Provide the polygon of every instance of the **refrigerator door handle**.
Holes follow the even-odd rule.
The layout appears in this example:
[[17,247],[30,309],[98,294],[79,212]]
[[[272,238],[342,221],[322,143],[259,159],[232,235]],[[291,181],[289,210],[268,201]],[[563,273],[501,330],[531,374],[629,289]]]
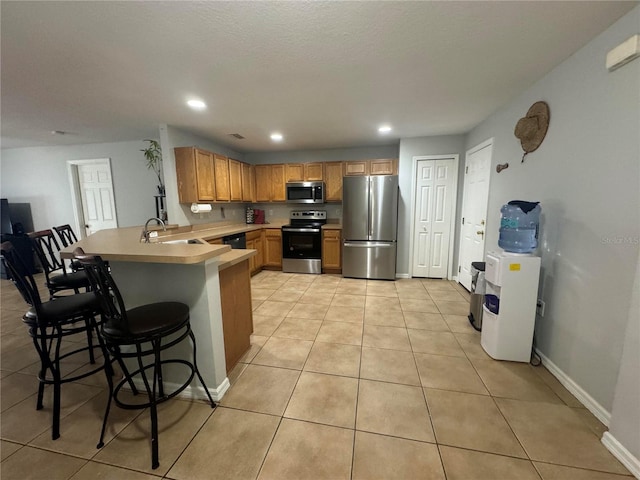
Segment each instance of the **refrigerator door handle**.
[[373,185],[372,184],[372,179],[370,176],[368,179],[369,206],[368,204],[368,240],[371,240],[373,236],[373,203],[374,201],[372,189]]
[[395,246],[395,242],[378,243],[374,242],[362,242],[356,243],[348,242],[344,242],[344,247],[370,248],[391,248]]

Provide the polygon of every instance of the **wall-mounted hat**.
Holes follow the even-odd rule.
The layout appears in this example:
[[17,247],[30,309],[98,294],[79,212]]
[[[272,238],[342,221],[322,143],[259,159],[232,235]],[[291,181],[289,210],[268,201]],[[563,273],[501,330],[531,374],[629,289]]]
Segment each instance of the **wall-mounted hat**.
[[522,162],[527,154],[536,150],[542,142],[547,132],[550,116],[548,103],[540,101],[533,104],[529,109],[525,117],[519,119],[514,131],[515,136],[520,140],[523,149],[525,153],[522,158]]

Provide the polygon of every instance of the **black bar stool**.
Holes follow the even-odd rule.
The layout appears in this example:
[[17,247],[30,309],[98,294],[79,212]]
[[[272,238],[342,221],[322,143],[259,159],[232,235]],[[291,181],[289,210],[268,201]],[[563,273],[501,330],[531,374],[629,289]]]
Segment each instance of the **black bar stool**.
[[[12,280],[24,299],[31,307],[25,314],[23,318],[41,361],[41,367],[38,376],[39,384],[36,409],[43,409],[43,397],[45,385],[53,385],[53,407],[52,440],[60,437],[60,405],[61,385],[81,379],[105,369],[109,380],[113,373],[108,353],[102,341],[98,336],[99,344],[94,347],[92,343],[61,355],[61,347],[63,339],[72,335],[87,334],[88,339],[93,332],[98,333],[98,327],[95,317],[99,312],[99,298],[92,292],[64,296],[45,302],[41,301],[36,283],[19,254],[10,242],[5,242],[0,245],[2,255]],[[76,376],[63,378],[60,361],[68,357],[89,350],[92,354],[94,348],[100,348],[103,354],[103,362],[90,371]],[[96,363],[91,353],[91,363]]]
[[[72,228],[69,224],[58,226],[54,226],[53,229],[56,233],[63,247],[68,247],[73,244],[78,242],[78,239],[74,232]],[[70,264],[72,271],[76,271],[80,269],[80,266],[78,262],[73,259]]]
[[[149,408],[151,420],[152,469],[159,467],[157,405],[179,394],[188,386],[196,374],[203,388],[213,409],[216,406],[197,367],[195,338],[190,326],[189,307],[185,304],[177,302],[163,302],[148,304],[127,310],[120,293],[106,265],[100,257],[85,255],[79,247],[74,253],[76,258],[82,265],[90,280],[93,289],[101,301],[103,319],[101,329],[101,334],[107,349],[116,359],[135,358],[139,368],[127,376],[114,387],[110,380],[109,384],[110,398],[106,409],[98,448],[103,447],[103,439],[112,398],[119,407],[127,409]],[[148,402],[141,404],[126,403],[118,399],[118,395],[123,385],[137,375],[141,379],[148,396]],[[187,367],[189,377],[171,393],[165,391],[163,382],[162,367],[168,364],[180,364]],[[161,353],[186,339],[188,336],[191,340],[193,347],[193,363],[182,359],[161,359]],[[153,373],[150,381],[147,373],[150,369]]]
[[49,290],[52,300],[59,293],[65,290],[73,290],[78,294],[80,289],[89,287],[89,281],[85,273],[81,271],[75,272],[67,272],[63,261],[58,257],[60,249],[60,247],[51,229],[28,234],[40,263],[44,271],[46,280],[46,285]]
[[[63,261],[58,257],[60,248],[53,234],[52,230],[43,230],[28,234],[37,257],[44,271],[46,280],[46,285],[50,294],[50,300],[61,297],[60,293],[66,290],[73,290],[77,295],[82,288],[88,291],[90,284],[85,272],[81,271],[67,272]],[[91,330],[87,329],[87,340],[90,347],[94,345]],[[91,363],[94,363],[93,347],[88,350]]]

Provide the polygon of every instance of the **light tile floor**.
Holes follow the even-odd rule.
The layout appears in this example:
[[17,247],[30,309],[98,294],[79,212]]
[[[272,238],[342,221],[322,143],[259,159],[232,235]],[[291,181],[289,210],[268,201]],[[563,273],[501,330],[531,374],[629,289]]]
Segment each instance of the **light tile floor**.
[[[545,368],[491,360],[479,345],[480,335],[467,323],[468,293],[455,283],[437,280],[370,281],[264,271],[251,279],[255,326],[251,348],[230,374],[231,387],[214,412],[204,403],[175,399],[160,407],[160,469],[150,470],[148,413],[113,408],[105,448],[95,450],[105,399],[105,382],[101,374],[62,387],[61,438],[50,441],[51,408],[35,411],[37,359],[21,319],[25,305],[9,281],[1,281],[0,447],[2,479],[148,479],[160,477],[179,480],[206,479],[475,479],[573,479],[622,480],[630,474],[598,441],[605,428]],[[87,365],[68,363],[69,372]]]

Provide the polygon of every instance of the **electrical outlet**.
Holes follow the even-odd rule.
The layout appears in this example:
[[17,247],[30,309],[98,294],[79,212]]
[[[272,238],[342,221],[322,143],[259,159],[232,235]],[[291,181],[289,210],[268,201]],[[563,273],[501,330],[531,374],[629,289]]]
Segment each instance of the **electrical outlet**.
[[543,300],[539,299],[537,300],[536,309],[536,314],[540,316],[540,317],[544,317],[545,309],[545,303]]
[[273,211],[271,208],[268,212],[269,216],[273,216]]

